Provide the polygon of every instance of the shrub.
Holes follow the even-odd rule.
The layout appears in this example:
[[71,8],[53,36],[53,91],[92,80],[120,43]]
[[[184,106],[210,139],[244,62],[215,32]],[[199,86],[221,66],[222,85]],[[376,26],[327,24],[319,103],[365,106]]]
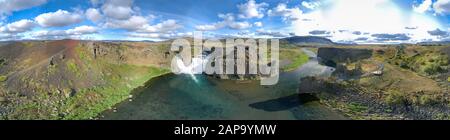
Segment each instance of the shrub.
[[0,82],[3,82],[7,80],[7,76],[0,75]]
[[389,90],[389,95],[387,95],[384,99],[385,102],[390,105],[400,105],[404,104],[408,102],[407,98],[403,93],[396,91],[391,90],[390,92]]
[[70,71],[75,73],[79,71],[78,70],[77,66],[73,60],[71,60],[66,63],[68,71],[69,69]]
[[433,105],[439,102],[438,100],[439,100],[437,96],[429,95],[423,95],[419,97],[419,104],[422,105]]
[[401,62],[400,65],[400,67],[405,69],[409,69],[409,67],[407,63],[405,62]]
[[424,70],[423,70],[426,74],[431,75],[435,74],[443,70],[441,68],[439,65],[432,63],[434,64],[430,64],[424,67]]
[[6,62],[6,60],[2,58],[1,60],[0,58],[0,66],[5,64]]

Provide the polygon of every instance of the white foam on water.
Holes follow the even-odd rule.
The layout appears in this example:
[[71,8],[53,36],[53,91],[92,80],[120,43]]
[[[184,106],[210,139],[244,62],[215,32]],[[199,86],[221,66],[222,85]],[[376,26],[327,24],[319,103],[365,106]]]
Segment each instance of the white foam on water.
[[209,58],[202,55],[199,55],[199,56],[192,58],[191,64],[187,66],[186,66],[181,58],[178,58],[176,62],[181,74],[186,74],[190,75],[193,80],[197,83],[199,82],[195,75],[198,74],[202,74],[205,68],[208,59]]

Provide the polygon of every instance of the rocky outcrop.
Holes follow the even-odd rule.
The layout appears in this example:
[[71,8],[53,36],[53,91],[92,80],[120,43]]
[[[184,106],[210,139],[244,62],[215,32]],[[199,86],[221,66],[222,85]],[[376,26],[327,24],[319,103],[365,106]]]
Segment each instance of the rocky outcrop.
[[305,94],[324,93],[322,92],[329,93],[335,93],[339,92],[342,88],[337,84],[333,83],[330,79],[325,78],[309,77],[303,77],[305,78],[301,78],[300,81],[298,92],[300,94]]
[[367,49],[363,49],[343,48],[319,48],[318,51],[318,55],[317,55],[320,59],[320,63],[324,64],[328,66],[336,67],[338,63],[342,63],[355,62],[359,60],[371,58],[372,56],[372,50]]
[[[232,51],[230,54],[226,55],[226,57],[230,57],[234,55],[235,60],[234,61],[234,65],[232,65],[233,69],[234,69],[234,73],[230,74],[215,74],[209,75],[220,79],[242,80],[258,80],[262,76],[258,70],[257,74],[250,74],[249,70],[250,68],[249,67],[250,65],[254,65],[258,66],[258,62],[256,62],[250,61],[250,56],[248,48],[245,49],[245,56],[238,56],[237,53],[237,49],[235,46],[234,50],[236,51]],[[237,74],[237,66],[239,58],[241,60],[245,60],[245,74]],[[227,67],[226,60],[222,60],[223,67],[222,67],[224,72],[225,72]],[[218,60],[209,60],[212,61],[220,61]],[[212,62],[213,64],[216,62]],[[256,67],[257,69],[259,68],[257,67]]]
[[337,64],[336,69],[332,74],[335,78],[336,77],[340,79],[346,80],[353,79],[359,79],[363,76],[364,72],[362,69],[361,63],[357,63],[354,65],[356,65],[354,69],[348,69],[347,66],[341,64]]
[[169,68],[170,66],[170,62],[175,53],[171,53],[169,49],[170,44],[162,43],[141,43],[115,42],[90,42],[86,43],[89,49],[91,56],[95,59],[105,59],[109,62],[120,64],[130,64],[144,66],[153,66]]

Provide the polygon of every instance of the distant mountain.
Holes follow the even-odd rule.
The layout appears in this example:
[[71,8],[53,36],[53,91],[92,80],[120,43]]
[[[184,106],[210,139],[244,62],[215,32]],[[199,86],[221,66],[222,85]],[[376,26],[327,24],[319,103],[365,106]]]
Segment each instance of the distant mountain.
[[285,41],[291,44],[302,45],[335,45],[339,44],[332,41],[329,39],[323,37],[313,36],[292,36],[294,37],[290,37],[282,39],[282,41]]
[[113,42],[111,43],[118,42],[116,43],[125,42],[144,42],[153,43],[157,41],[147,40],[141,40],[137,41],[131,40],[100,40],[100,42]]
[[449,45],[450,43],[450,41],[432,41],[428,42],[420,42],[416,44],[423,45]]

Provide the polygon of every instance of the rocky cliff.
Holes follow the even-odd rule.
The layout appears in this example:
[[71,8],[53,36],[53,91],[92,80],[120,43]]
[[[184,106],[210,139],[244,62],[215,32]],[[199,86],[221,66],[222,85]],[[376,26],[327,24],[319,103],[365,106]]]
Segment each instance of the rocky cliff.
[[0,47],[0,96],[2,100],[0,107],[0,119],[71,119],[69,118],[85,119],[91,117],[128,97],[129,92],[133,89],[141,85],[152,77],[168,72],[168,66],[170,66],[170,59],[172,54],[169,51],[169,44],[141,42],[97,42],[70,40],[61,40],[57,41],[37,41],[17,42],[4,45]]
[[320,58],[321,63],[322,63],[329,66],[336,67],[336,63],[341,63],[354,62],[359,60],[371,58],[372,56],[372,51],[374,50],[369,49],[365,49],[345,48],[320,48],[319,47],[317,56]]

